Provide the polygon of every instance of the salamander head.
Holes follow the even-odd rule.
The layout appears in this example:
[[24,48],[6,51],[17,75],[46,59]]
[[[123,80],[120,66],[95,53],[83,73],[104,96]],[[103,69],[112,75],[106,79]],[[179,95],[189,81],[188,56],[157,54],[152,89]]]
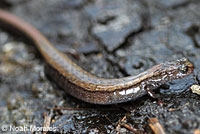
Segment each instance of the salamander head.
[[187,59],[186,58],[182,58],[178,60],[169,61],[165,63],[163,63],[162,69],[161,69],[163,73],[164,74],[160,74],[163,75],[164,77],[164,75],[168,76],[168,78],[169,80],[182,78],[186,76],[187,76],[192,73],[194,69],[194,65]]
[[152,80],[156,81],[156,80],[161,83],[164,83],[171,80],[183,78],[187,76],[192,73],[193,73],[194,67],[194,66],[189,60],[185,58],[182,58],[178,60],[173,60],[163,63],[159,64],[155,66],[151,69],[148,71],[150,72],[154,73],[153,74]]

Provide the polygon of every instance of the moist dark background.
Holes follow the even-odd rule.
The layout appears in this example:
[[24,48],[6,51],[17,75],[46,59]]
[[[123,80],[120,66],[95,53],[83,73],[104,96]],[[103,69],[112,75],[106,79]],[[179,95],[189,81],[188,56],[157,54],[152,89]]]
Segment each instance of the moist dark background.
[[[177,59],[185,56],[191,60],[195,66],[195,76],[200,66],[200,1],[198,0],[96,0],[0,0],[0,7],[22,18],[33,25],[38,29],[61,51],[69,55],[75,62],[88,71],[100,77],[111,78],[116,78],[136,74],[145,70],[156,64],[168,60]],[[51,125],[57,128],[57,133],[117,133],[116,128],[121,119],[126,116],[125,122],[132,127],[141,129],[148,133],[153,133],[149,127],[148,123],[148,119],[155,116],[168,134],[193,134],[195,129],[200,129],[200,109],[199,96],[189,91],[188,87],[197,81],[191,76],[183,80],[175,81],[168,83],[170,90],[158,92],[164,104],[163,106],[159,106],[156,101],[147,96],[138,99],[127,103],[105,106],[94,105],[82,102],[68,95],[60,88],[55,86],[45,77],[43,69],[44,63],[41,57],[30,43],[24,42],[24,38],[10,34],[2,30],[0,32],[0,122],[0,126],[5,125],[17,125],[15,126],[32,125],[42,127],[44,123],[44,113],[46,113],[52,118]],[[120,126],[119,131],[122,133],[132,133],[132,132]],[[66,110],[55,110],[54,107],[73,108]],[[174,111],[170,111],[169,108],[174,108]]]

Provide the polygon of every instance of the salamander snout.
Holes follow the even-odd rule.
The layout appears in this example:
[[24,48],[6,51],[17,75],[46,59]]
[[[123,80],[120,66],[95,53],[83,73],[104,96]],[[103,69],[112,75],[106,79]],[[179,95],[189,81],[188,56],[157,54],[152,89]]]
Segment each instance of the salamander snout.
[[179,65],[178,70],[179,68],[180,73],[188,75],[186,74],[188,74],[192,73],[194,69],[194,65],[186,58],[183,58],[179,60]]

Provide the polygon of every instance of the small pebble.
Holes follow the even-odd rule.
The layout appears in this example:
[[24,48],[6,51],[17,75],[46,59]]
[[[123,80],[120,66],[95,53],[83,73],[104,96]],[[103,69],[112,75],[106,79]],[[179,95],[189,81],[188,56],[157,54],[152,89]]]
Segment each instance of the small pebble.
[[197,94],[200,95],[200,86],[198,85],[192,85],[190,88],[192,92]]

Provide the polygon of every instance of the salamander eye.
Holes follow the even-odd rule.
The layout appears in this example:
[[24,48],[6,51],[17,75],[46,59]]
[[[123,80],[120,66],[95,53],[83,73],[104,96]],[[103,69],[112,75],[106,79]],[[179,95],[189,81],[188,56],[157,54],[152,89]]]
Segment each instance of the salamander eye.
[[184,65],[182,65],[179,69],[181,73],[185,74],[186,73],[188,72],[188,66]]

